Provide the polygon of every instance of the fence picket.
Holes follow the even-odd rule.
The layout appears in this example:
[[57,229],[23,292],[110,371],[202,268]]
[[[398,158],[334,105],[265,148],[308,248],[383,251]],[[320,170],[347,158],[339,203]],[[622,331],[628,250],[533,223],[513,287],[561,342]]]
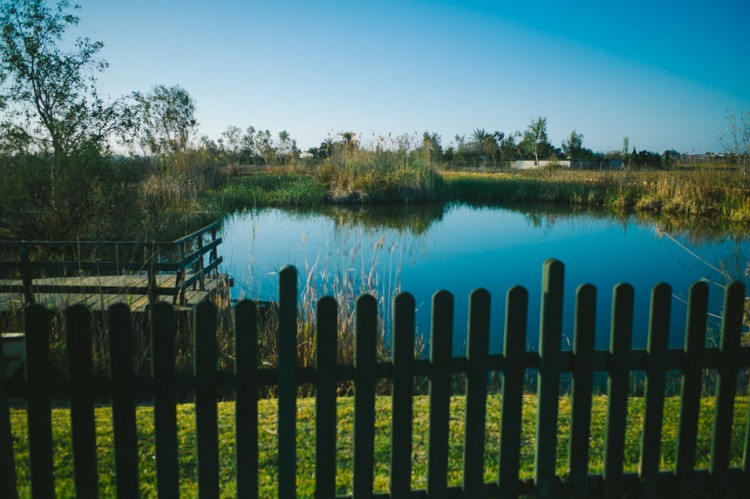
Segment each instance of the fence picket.
[[356,311],[354,344],[355,348],[354,357],[354,457],[353,498],[364,498],[371,497],[373,492],[374,472],[374,435],[375,413],[375,375],[377,324],[377,302],[375,298],[369,295],[359,297],[356,303]]
[[54,484],[53,449],[51,421],[49,343],[51,313],[41,305],[33,304],[28,306],[25,311],[25,371],[27,386],[27,404],[28,434],[31,475],[31,488],[33,497],[55,497]]
[[477,497],[484,493],[484,462],[487,389],[487,365],[489,342],[490,302],[490,293],[483,289],[478,289],[471,293],[469,308],[469,320],[467,340],[467,353],[465,434],[463,481],[463,492],[466,497]]
[[295,267],[287,266],[279,272],[279,315],[278,366],[279,380],[278,403],[278,474],[279,495],[281,499],[296,497],[296,440],[297,358],[297,274]]
[[573,494],[577,497],[587,497],[587,491],[589,456],[589,448],[593,383],[593,355],[595,343],[596,311],[596,288],[589,284],[578,287],[576,294],[576,301],[573,350],[574,360],[572,375],[571,397],[572,401],[571,428],[569,451],[569,462],[570,478]]
[[0,497],[14,498],[17,497],[17,487],[13,441],[10,419],[10,410],[8,400],[6,393],[5,372],[6,360],[3,349],[2,341],[0,339]]
[[702,357],[705,345],[708,295],[708,285],[704,282],[696,282],[690,288],[688,305],[682,381],[680,414],[675,464],[675,473],[677,480],[678,494],[683,497],[687,496],[692,489],[692,483],[696,454],[697,432],[702,384]]
[[539,346],[540,365],[538,372],[536,441],[535,464],[535,482],[540,497],[552,497],[555,477],[557,446],[557,435],[560,369],[560,354],[562,335],[562,320],[564,265],[559,261],[551,259],[544,262],[543,273],[541,316]]
[[631,348],[633,313],[634,289],[628,284],[619,284],[614,288],[612,310],[612,321],[610,343],[610,363],[607,393],[608,401],[605,441],[605,458],[603,474],[605,488],[604,493],[605,497],[615,498],[622,496],[622,481],[627,415],[627,406],[629,386],[629,371],[628,364]]
[[316,355],[315,359],[316,377],[315,385],[316,397],[316,428],[315,485],[315,497],[334,497],[336,493],[336,458],[337,388],[336,371],[338,348],[337,311],[337,304],[334,298],[327,296],[317,302]]
[[739,349],[742,326],[745,295],[745,286],[738,282],[733,282],[727,288],[725,293],[724,308],[725,313],[723,318],[720,345],[720,352],[721,358],[718,370],[715,397],[715,409],[710,471],[714,480],[713,496],[722,497],[726,494],[727,480],[727,473],[729,466],[732,427],[737,379],[737,357]]
[[198,492],[200,497],[219,497],[218,431],[217,416],[217,397],[216,342],[217,312],[216,307],[211,301],[205,301],[198,304],[194,312],[194,355],[196,438],[196,448],[198,467]]
[[502,394],[502,407],[500,431],[501,438],[498,481],[499,497],[506,498],[517,498],[519,493],[518,486],[519,479],[524,373],[524,359],[526,343],[527,324],[528,293],[524,287],[516,286],[507,291],[504,342],[504,360]]
[[235,379],[235,416],[236,454],[235,458],[237,497],[250,498],[257,498],[259,493],[258,482],[258,402],[257,307],[253,301],[243,300],[237,304],[235,311],[235,363],[234,367]]
[[393,354],[392,406],[391,435],[390,490],[392,497],[409,497],[411,492],[413,404],[415,329],[415,299],[408,293],[400,293],[394,300],[393,316],[394,320]]
[[159,497],[177,497],[179,493],[178,454],[176,411],[175,341],[176,329],[176,318],[174,308],[166,302],[158,302],[151,307],[150,326],[152,353],[152,373],[154,389],[154,422],[156,457],[157,489]]
[[662,423],[663,419],[666,375],[666,354],[668,345],[670,320],[672,287],[661,282],[652,288],[647,351],[648,359],[645,375],[644,408],[644,420],[641,444],[640,477],[643,482],[646,494],[650,497],[659,497],[658,477],[661,454]]
[[114,438],[117,493],[119,497],[137,497],[139,493],[139,482],[136,415],[134,382],[132,326],[130,309],[128,305],[121,303],[110,307],[108,313],[110,374],[112,398],[112,411]]
[[452,339],[453,325],[453,308],[454,300],[452,294],[446,291],[439,291],[433,295],[430,346],[429,404],[428,464],[427,493],[430,498],[445,498],[447,494],[448,443],[450,408]]
[[93,388],[92,336],[91,313],[85,305],[74,305],[65,311],[65,320],[69,381],[71,432],[72,436],[76,497],[98,497],[97,453],[94,413]]

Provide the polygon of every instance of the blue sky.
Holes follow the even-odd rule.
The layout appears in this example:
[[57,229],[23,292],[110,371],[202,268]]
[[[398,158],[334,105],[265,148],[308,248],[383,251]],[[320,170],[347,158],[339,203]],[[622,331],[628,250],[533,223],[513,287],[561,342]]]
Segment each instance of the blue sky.
[[189,91],[197,103],[201,133],[216,139],[228,125],[288,131],[302,149],[317,145],[324,137],[349,129],[361,134],[365,143],[372,134],[438,132],[447,146],[456,134],[469,134],[476,128],[509,132],[523,130],[534,117],[547,116],[550,139],[557,146],[573,128],[584,134],[584,145],[598,151],[619,149],[626,134],[632,147],[661,151],[670,148],[688,152],[717,151],[721,124],[728,112],[750,111],[750,29],[750,3],[745,0],[704,2],[640,1],[495,2],[413,1],[341,2],[142,0],[79,0],[81,21],[77,33],[105,43],[101,54],[111,65],[100,78],[103,91],[115,97],[158,84],[178,84]]

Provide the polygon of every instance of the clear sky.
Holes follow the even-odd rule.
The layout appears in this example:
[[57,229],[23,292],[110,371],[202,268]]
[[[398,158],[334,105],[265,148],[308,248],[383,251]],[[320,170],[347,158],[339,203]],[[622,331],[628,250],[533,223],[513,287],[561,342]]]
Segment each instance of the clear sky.
[[361,133],[365,142],[371,134],[438,132],[447,146],[456,134],[469,134],[477,128],[507,132],[524,129],[536,116],[547,116],[550,141],[557,146],[573,128],[584,134],[584,146],[600,151],[620,149],[625,134],[633,147],[661,152],[670,147],[682,152],[717,151],[722,120],[730,112],[750,111],[750,0],[717,0],[710,2],[644,0],[618,1],[408,1],[345,2],[341,1],[117,0],[81,0],[79,33],[106,44],[100,55],[111,65],[100,78],[102,90],[113,98],[158,84],[181,85],[197,102],[201,134],[216,138],[228,125],[269,129],[275,135],[285,128],[304,150],[343,130]]

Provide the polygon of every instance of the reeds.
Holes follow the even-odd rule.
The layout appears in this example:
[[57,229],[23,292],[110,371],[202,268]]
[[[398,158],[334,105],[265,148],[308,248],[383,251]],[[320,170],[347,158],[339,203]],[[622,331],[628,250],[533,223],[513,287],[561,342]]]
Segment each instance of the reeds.
[[400,202],[405,203],[438,200],[441,193],[442,180],[437,171],[437,166],[430,158],[429,150],[416,146],[416,140],[408,136],[395,139],[380,136],[376,138],[374,144],[366,148],[345,144],[336,144],[331,155],[317,170],[317,177],[327,190],[329,200],[336,203],[379,202]]

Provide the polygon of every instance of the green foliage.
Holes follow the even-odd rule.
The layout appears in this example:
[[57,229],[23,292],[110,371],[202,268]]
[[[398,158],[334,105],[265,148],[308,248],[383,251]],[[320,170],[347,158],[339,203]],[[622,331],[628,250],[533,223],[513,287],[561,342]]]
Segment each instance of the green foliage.
[[127,134],[130,140],[138,143],[153,156],[161,156],[180,153],[186,150],[190,139],[194,134],[197,128],[197,122],[195,118],[195,103],[189,93],[178,85],[167,87],[163,85],[155,85],[148,94],[135,91],[132,95],[135,104],[130,111]]
[[78,7],[70,7],[68,0],[60,0],[55,8],[50,8],[44,0],[2,1],[0,8],[0,72],[8,84],[0,87],[2,94],[0,100],[9,103],[2,120],[4,130],[11,132],[3,145],[5,149],[28,150],[28,148],[53,152],[56,162],[62,162],[65,155],[79,149],[94,146],[106,149],[108,136],[119,126],[119,103],[106,104],[98,97],[94,74],[106,68],[107,63],[96,58],[104,44],[93,42],[88,38],[78,38],[67,52],[60,47],[64,34],[78,24],[78,17],[71,13]]

